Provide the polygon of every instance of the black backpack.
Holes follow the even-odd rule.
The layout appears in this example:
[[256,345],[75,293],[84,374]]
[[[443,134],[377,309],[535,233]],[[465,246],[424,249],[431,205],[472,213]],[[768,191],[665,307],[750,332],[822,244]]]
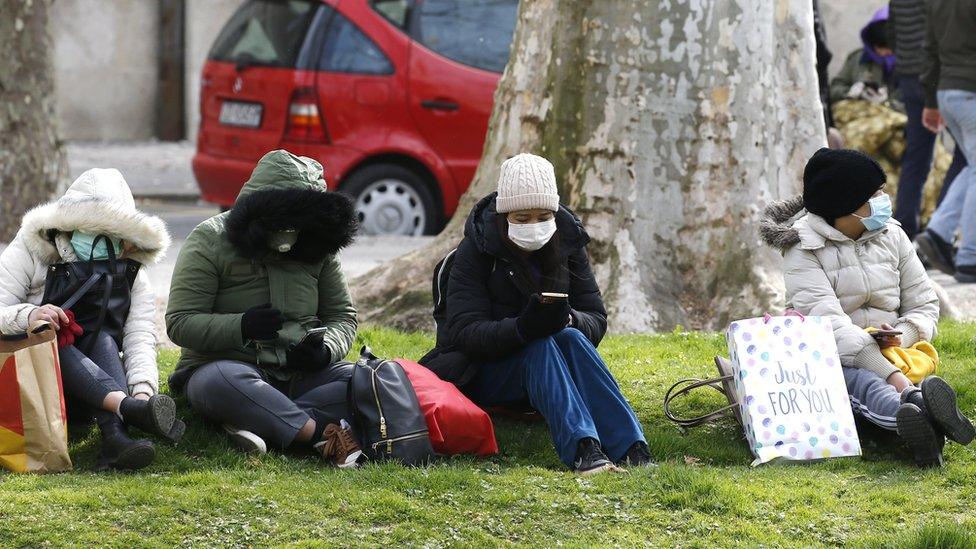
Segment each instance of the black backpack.
[[441,260],[436,265],[433,273],[432,282],[433,312],[433,317],[436,327],[439,327],[446,318],[447,299],[447,287],[457,248],[454,248]]
[[374,460],[396,460],[410,466],[423,465],[431,461],[435,454],[430,442],[427,424],[412,385],[402,367],[394,361],[380,359],[373,355],[368,347],[362,347],[360,360],[355,365],[348,389],[348,401],[352,414],[354,432],[358,434],[361,447],[367,458]]

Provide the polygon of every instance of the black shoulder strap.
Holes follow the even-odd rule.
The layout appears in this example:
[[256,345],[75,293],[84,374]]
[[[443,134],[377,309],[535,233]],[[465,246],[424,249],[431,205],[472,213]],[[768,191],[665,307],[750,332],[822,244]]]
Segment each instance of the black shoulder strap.
[[82,297],[97,284],[103,275],[100,273],[93,273],[66,301],[59,305],[61,309],[65,310],[73,308]]

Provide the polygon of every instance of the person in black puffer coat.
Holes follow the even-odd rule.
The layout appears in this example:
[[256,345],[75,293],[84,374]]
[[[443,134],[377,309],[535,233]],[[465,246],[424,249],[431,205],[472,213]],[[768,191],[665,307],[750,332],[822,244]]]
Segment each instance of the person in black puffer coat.
[[[652,461],[640,424],[596,349],[607,330],[607,314],[585,250],[589,239],[579,219],[566,207],[560,205],[552,163],[536,155],[520,154],[503,163],[497,192],[485,197],[473,208],[465,228],[465,235],[456,251],[447,284],[446,318],[438,325],[437,347],[420,362],[457,385],[473,400],[483,406],[530,404],[545,417],[561,460],[580,474],[617,470],[617,464],[646,465]],[[569,294],[549,303],[543,293]]]

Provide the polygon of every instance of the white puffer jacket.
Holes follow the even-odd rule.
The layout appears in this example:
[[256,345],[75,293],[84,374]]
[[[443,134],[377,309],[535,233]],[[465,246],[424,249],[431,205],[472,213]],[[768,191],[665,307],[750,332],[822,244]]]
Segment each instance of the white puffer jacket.
[[[131,191],[120,173],[114,169],[91,169],[79,176],[59,200],[30,210],[24,217],[18,234],[0,256],[0,333],[18,333],[28,330],[28,315],[42,303],[48,266],[53,263],[78,260],[70,242],[70,232],[77,230],[120,238],[136,248],[128,257],[146,265],[156,262],[163,256],[171,241],[163,220],[137,211]],[[131,393],[145,392],[151,395],[158,391],[158,371],[156,361],[155,298],[146,269],[141,269],[132,288],[131,305],[124,329],[122,351],[128,386]]]
[[844,366],[868,369],[885,378],[897,370],[881,353],[877,342],[863,330],[886,322],[902,332],[902,346],[908,347],[921,340],[932,341],[936,334],[939,311],[938,297],[909,239],[896,220],[879,230],[868,231],[855,241],[844,235],[819,216],[805,212],[801,196],[791,200],[774,204],[767,208],[761,226],[762,235],[767,244],[783,251],[787,304],[802,314],[831,317],[841,362]]

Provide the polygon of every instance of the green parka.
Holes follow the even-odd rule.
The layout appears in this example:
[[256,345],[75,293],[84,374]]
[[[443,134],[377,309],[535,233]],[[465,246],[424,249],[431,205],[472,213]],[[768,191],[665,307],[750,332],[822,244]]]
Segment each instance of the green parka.
[[[172,341],[182,347],[182,356],[169,385],[179,392],[194,368],[218,360],[234,360],[255,364],[277,379],[289,379],[294,372],[286,362],[286,351],[310,329],[325,326],[324,342],[334,362],[344,358],[354,339],[358,321],[336,253],[351,242],[356,230],[355,212],[348,198],[326,190],[322,166],[314,160],[279,150],[266,154],[257,165],[232,210],[206,220],[192,231],[182,248],[175,267],[166,316],[167,333]],[[282,311],[285,321],[277,340],[263,342],[243,340],[242,317],[247,309],[267,303]],[[297,229],[300,236],[290,252],[281,254],[267,246],[270,234],[281,229]]]

